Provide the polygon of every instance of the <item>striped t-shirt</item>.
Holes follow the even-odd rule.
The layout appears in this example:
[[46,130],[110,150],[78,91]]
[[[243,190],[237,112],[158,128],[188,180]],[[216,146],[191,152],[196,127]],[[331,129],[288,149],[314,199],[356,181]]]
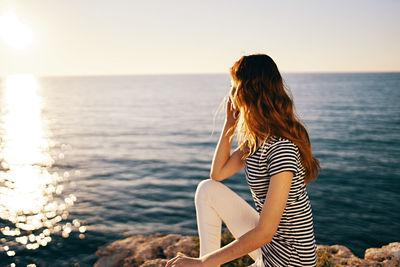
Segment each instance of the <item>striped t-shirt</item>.
[[257,211],[261,213],[267,194],[271,177],[276,174],[286,171],[290,171],[294,173],[287,203],[277,230],[271,242],[262,247],[263,261],[265,266],[316,266],[316,247],[313,228],[313,220],[311,207],[304,183],[305,170],[302,165],[300,159],[300,153],[297,146],[287,139],[279,137],[272,136],[252,155],[246,159],[245,171],[246,177]]

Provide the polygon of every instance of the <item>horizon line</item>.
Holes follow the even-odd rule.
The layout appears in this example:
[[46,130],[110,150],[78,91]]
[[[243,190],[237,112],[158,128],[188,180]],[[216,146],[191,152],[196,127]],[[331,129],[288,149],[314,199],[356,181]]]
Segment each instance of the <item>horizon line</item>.
[[[39,78],[64,77],[107,77],[114,76],[112,77],[123,76],[166,76],[199,75],[229,75],[229,72],[198,72],[166,73],[104,73],[82,74],[37,74],[26,72],[17,73],[1,74],[0,78],[5,78],[9,75],[22,74],[27,74],[27,75],[31,74]],[[282,74],[381,74],[400,73],[400,70],[395,70],[391,71],[281,71]]]

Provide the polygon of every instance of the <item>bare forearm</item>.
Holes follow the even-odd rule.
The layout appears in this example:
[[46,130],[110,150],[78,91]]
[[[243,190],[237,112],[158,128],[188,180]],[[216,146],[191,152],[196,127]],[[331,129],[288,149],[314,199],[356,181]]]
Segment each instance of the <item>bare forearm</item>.
[[218,266],[225,263],[235,259],[243,256],[259,248],[267,243],[271,241],[271,237],[267,236],[263,234],[255,227],[254,229],[248,232],[236,240],[225,246],[207,255],[203,256],[202,260],[205,264],[205,266]]
[[211,168],[211,177],[216,176],[220,171],[228,160],[229,160],[231,153],[232,142],[231,137],[232,133],[228,131],[231,127],[233,123],[225,122],[224,126],[219,139],[214,155]]
[[260,215],[260,219],[256,227],[228,245],[216,251],[206,255],[201,259],[206,263],[205,266],[216,266],[240,257],[270,242],[276,232],[282,217],[283,212],[285,208],[290,189],[293,176],[293,173],[289,171],[285,171],[271,177],[269,190],[268,191],[264,206]]

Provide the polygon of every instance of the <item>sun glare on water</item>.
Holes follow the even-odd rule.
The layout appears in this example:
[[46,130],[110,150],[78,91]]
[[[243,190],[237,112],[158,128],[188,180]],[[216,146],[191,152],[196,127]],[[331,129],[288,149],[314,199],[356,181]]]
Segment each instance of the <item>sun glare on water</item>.
[[14,12],[8,12],[3,15],[0,15],[0,36],[6,44],[13,48],[20,50],[24,49],[30,45],[32,41],[33,37],[32,31],[29,28],[29,27],[22,23]]
[[2,101],[1,105],[0,130],[0,226],[1,235],[0,252],[4,251],[8,256],[15,256],[17,251],[22,248],[31,249],[36,249],[47,244],[52,241],[52,235],[56,234],[67,238],[73,230],[83,235],[84,230],[78,220],[67,222],[69,214],[68,207],[72,205],[76,199],[73,194],[65,195],[64,191],[65,175],[60,175],[56,172],[51,173],[50,169],[54,162],[49,152],[54,144],[48,134],[41,115],[42,105],[42,100],[39,94],[39,84],[34,75],[9,75],[6,79],[0,95]]

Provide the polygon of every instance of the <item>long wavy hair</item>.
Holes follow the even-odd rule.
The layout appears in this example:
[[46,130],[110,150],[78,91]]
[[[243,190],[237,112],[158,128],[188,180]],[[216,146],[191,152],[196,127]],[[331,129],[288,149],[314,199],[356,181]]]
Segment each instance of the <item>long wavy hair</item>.
[[244,158],[250,157],[256,151],[261,142],[265,141],[272,136],[277,136],[285,138],[293,142],[299,149],[302,164],[306,171],[305,178],[305,183],[311,183],[318,175],[320,167],[319,162],[313,155],[309,136],[306,129],[294,112],[294,106],[293,101],[286,91],[281,74],[272,58],[264,54],[256,54],[242,57],[230,68],[230,73],[235,89],[230,97],[233,105],[237,108],[238,118],[235,124],[231,129],[237,135],[238,145],[240,149],[244,152]]

